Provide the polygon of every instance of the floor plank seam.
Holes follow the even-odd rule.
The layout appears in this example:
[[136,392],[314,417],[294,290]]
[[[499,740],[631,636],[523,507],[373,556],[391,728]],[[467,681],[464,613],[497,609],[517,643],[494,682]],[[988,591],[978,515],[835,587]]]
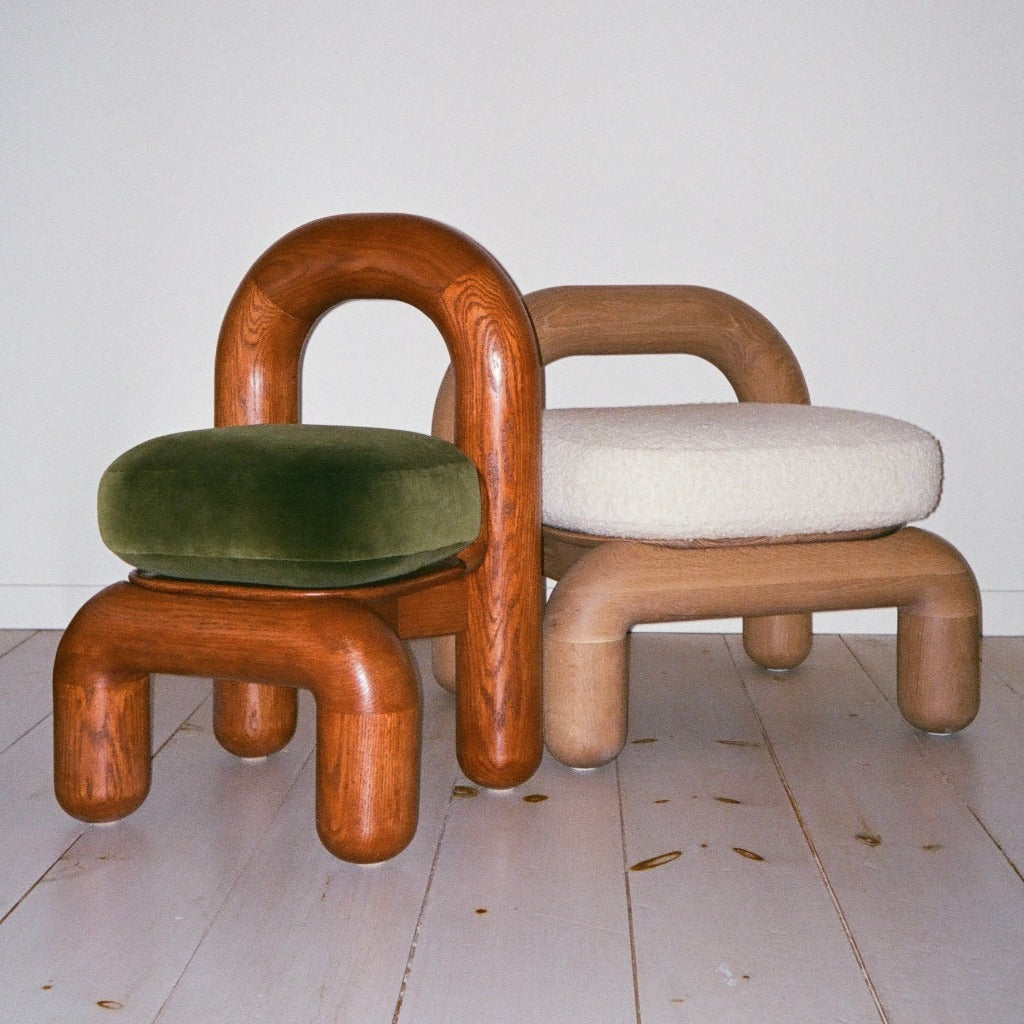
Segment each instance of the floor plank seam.
[[0,655],[0,659],[4,658],[16,651],[26,643],[33,639],[43,631],[40,630],[36,630],[29,633],[31,634],[18,642],[11,648]]
[[206,704],[210,703],[212,699],[212,694],[203,697],[198,702],[182,719],[181,723],[169,733],[162,743],[151,753],[151,760],[156,758],[173,739],[177,736],[196,713]]
[[625,818],[622,794],[621,768],[617,758],[615,762],[616,787],[619,817],[623,875],[628,928],[636,1024],[642,1024],[639,985],[639,976],[633,911],[630,884]]
[[764,744],[822,881],[834,909],[880,1020],[881,1024],[893,1024],[882,1003],[852,929],[801,811],[791,786],[755,702],[749,692],[748,684],[740,667],[736,662],[735,655],[730,647],[729,653],[739,674],[741,683],[763,739]]
[[[913,729],[915,746],[930,770],[938,776],[949,791],[954,801],[961,805],[973,818],[1007,863],[1019,880],[1024,884],[1024,874],[992,832],[985,823],[980,813],[973,808],[968,797],[957,783],[931,755],[929,738],[921,734],[918,729]],[[845,636],[841,636],[842,642],[866,676],[888,705],[896,714],[900,714],[898,706],[880,685],[872,673],[857,655],[855,651],[847,641]],[[998,681],[1002,683],[1013,697],[1022,698],[1009,685],[1000,673],[992,669],[987,669]]]
[[52,718],[52,714],[49,713],[44,715],[38,720],[27,728],[19,735],[12,740],[0,752],[0,757],[2,757],[38,728],[44,725],[48,720]]
[[997,665],[992,665],[991,660],[986,665],[985,646],[985,638],[983,635],[982,640],[981,662],[984,670],[990,673],[1007,687],[1018,698],[1024,699],[1024,683],[1019,678],[1013,677]]
[[1020,882],[1024,885],[1024,874],[1006,851],[1002,845],[988,828],[980,817],[969,804],[965,804],[966,808],[1005,860]]
[[84,827],[75,838],[53,862],[49,864],[39,877],[32,883],[9,909],[0,916],[0,928],[5,923],[41,884],[45,881],[47,877],[61,861],[65,859],[71,851],[84,836],[86,830]]
[[[293,798],[295,792],[315,755],[315,749],[310,751],[296,772],[291,784],[280,803],[273,818],[268,824],[261,841],[254,843],[249,857],[237,866],[237,871],[234,878],[224,891],[223,897],[215,913],[211,915],[204,930],[186,959],[155,1014],[151,1019],[151,1024],[157,1023],[177,991],[209,934],[231,900],[231,896],[246,876],[247,868],[261,854],[262,844],[266,842],[273,828],[273,822]],[[180,730],[180,725],[159,748],[163,749]],[[208,696],[200,702],[192,713],[209,700]],[[190,720],[193,715],[188,715],[182,724]]]
[[457,776],[451,780],[449,796],[427,878],[424,894],[413,930],[409,951],[398,994],[392,1019],[392,1024],[398,1024],[412,971],[421,930],[440,857],[442,848],[454,801],[454,788]]

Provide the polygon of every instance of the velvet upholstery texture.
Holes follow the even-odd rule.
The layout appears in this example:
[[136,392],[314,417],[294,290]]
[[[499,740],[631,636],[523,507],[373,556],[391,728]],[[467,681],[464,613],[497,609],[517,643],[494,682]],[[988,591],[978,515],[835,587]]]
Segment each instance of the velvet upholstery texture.
[[458,552],[478,537],[481,521],[480,487],[476,467],[458,448],[437,438],[405,431],[364,427],[289,424],[211,428],[150,439],[120,456],[105,472],[99,485],[98,514],[101,538],[116,555],[141,570],[175,578],[315,589],[358,586],[413,573]]

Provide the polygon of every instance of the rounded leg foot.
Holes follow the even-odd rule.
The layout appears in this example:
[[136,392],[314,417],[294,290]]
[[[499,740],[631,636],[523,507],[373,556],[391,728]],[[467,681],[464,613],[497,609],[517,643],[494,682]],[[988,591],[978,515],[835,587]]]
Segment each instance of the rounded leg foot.
[[118,820],[133,812],[144,802],[150,788],[151,754],[149,679],[147,675],[117,676],[77,672],[70,666],[74,659],[63,656],[59,650],[54,673],[54,784],[57,801],[67,813],[82,821],[97,823]]
[[349,862],[369,864],[388,860],[406,847],[415,833],[418,817],[420,746],[420,711],[417,707],[370,715],[348,714],[318,707],[317,716],[316,827],[322,843],[334,856]]
[[897,693],[900,712],[910,724],[928,733],[947,734],[965,728],[977,714],[980,698],[980,617],[976,615],[947,618],[901,610],[898,619],[897,656]]
[[283,749],[294,735],[297,719],[297,697],[295,689],[287,687],[216,679],[214,687],[213,719],[215,736],[223,748],[239,757],[250,759],[263,757]]
[[570,642],[546,638],[544,650],[544,722],[545,742],[551,754],[561,762],[574,768],[594,768],[613,760],[621,751],[626,741],[628,725],[628,636],[618,640],[592,643]]
[[769,670],[782,671],[796,667],[804,661],[810,652],[812,644],[812,618],[810,614],[799,613],[764,616],[746,616],[743,621],[743,644],[748,657],[757,664]]

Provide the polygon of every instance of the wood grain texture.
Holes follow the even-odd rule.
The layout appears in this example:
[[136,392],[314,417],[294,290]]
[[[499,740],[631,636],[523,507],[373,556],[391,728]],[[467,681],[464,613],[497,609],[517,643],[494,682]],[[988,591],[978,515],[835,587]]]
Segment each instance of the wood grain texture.
[[[1021,780],[1024,776],[1024,745],[1020,736],[1020,724],[1024,711],[1024,699],[1007,684],[1002,671],[1020,678],[1024,665],[1024,637],[985,637],[983,641],[981,686],[984,696],[978,715],[969,732],[952,737],[917,736],[918,746],[926,760],[946,779],[1020,875],[1024,872],[1024,817],[1021,813]],[[845,636],[843,640],[861,667],[893,707],[898,706],[897,686],[898,658],[894,656],[891,639],[884,636]]]
[[[0,755],[0,835],[8,837],[7,843],[0,840],[0,859],[4,865],[0,877],[0,920],[50,868],[56,858],[79,839],[87,827],[67,816],[55,801],[50,786],[42,784],[53,769],[52,723],[48,715]],[[152,746],[158,751],[190,715],[209,699],[208,682],[157,675],[153,681]],[[51,652],[43,661],[37,648],[37,678],[22,677],[17,690],[35,697],[44,697],[49,705],[52,691],[50,679],[53,657]],[[59,634],[49,631],[41,635],[56,647]]]
[[736,654],[736,665],[821,864],[822,873],[832,888],[886,1022],[935,1021],[1005,1022],[1020,1017],[1020,994],[1024,988],[1024,887],[1016,870],[926,751],[945,749],[955,759],[957,750],[968,773],[1001,774],[1017,766],[989,756],[973,730],[950,737],[929,737],[907,730],[838,637],[822,637],[806,663],[788,677],[769,677],[745,663],[734,640],[727,641]]
[[[283,752],[259,762],[243,762],[219,750],[209,730],[209,681],[159,676],[154,680],[154,762],[151,795],[137,813],[112,826],[85,826],[61,812],[46,781],[52,754],[48,717],[17,738],[0,760],[0,1002],[19,1023],[120,1020],[131,1024],[379,1022],[572,1021],[657,1024],[681,1021],[888,1024],[923,1021],[1004,1024],[1018,1020],[1024,980],[1022,885],[1024,862],[1024,702],[1001,679],[1024,680],[1024,638],[985,638],[982,708],[972,728],[938,739],[906,728],[895,706],[895,636],[835,639],[820,633],[808,661],[785,676],[768,676],[747,662],[738,637],[637,633],[631,637],[631,724],[626,749],[615,763],[582,775],[546,759],[537,775],[517,792],[464,797],[451,739],[453,700],[435,685],[425,686],[422,797],[417,835],[401,855],[371,870],[339,861],[311,838],[315,763],[313,698],[302,690],[297,735]],[[9,703],[49,704],[53,633],[15,673],[0,671]],[[630,866],[678,850],[680,857],[643,873]],[[422,672],[429,673],[427,642],[414,641]],[[760,862],[735,853],[734,846],[763,856]]]
[[[682,353],[705,359],[724,373],[739,400],[807,404],[810,400],[802,369],[785,339],[765,317],[745,303],[726,293],[698,286],[601,286],[559,286],[531,293],[524,298],[536,330],[544,366],[568,356]],[[772,668],[787,668],[798,662],[799,652],[809,650],[813,630],[810,615],[798,614],[750,625],[751,648],[761,663]],[[558,579],[582,550],[606,539],[544,527],[543,565],[547,578]],[[454,431],[455,376],[450,369],[437,392],[432,431],[438,436],[450,439]],[[435,645],[435,665],[443,686],[451,687],[450,658],[441,641]],[[705,546],[715,542],[686,541],[684,546]]]
[[740,401],[778,402],[808,404],[810,399],[800,365],[782,335],[762,314],[733,296],[706,287],[678,285],[630,286],[558,286],[528,294],[526,301],[540,341],[544,365],[569,356],[588,355],[684,353],[703,358],[717,367],[726,377]]
[[54,670],[54,779],[59,802],[69,813],[86,821],[114,821],[138,808],[150,788],[148,675],[156,671],[215,677],[214,732],[224,748],[245,758],[261,757],[282,749],[294,735],[297,719],[296,686],[312,691],[317,703],[317,829],[325,846],[339,858],[362,863],[391,858],[411,841],[418,816],[420,692],[404,638],[457,633],[456,749],[465,773],[482,785],[507,788],[528,779],[541,758],[540,421],[542,382],[537,341],[519,292],[496,261],[471,239],[439,223],[411,216],[368,214],[326,218],[303,226],[272,245],[254,264],[231,300],[219,338],[215,377],[216,426],[297,422],[301,415],[301,370],[304,347],[319,318],[340,303],[354,299],[396,299],[417,306],[442,333],[457,375],[453,439],[474,462],[480,475],[483,519],[479,535],[460,555],[411,579],[346,590],[305,591],[154,579],[141,574],[104,591],[80,610],[62,640]]
[[[976,583],[963,558],[945,542],[920,530],[880,531],[820,537],[749,538],[720,545],[702,540],[665,544],[593,536],[545,527],[543,557],[546,575],[560,581],[548,605],[545,630],[545,725],[548,748],[572,766],[591,767],[616,756],[625,739],[627,698],[626,636],[635,623],[744,616],[743,639],[747,656],[766,669],[794,669],[808,656],[812,644],[811,611],[896,605],[899,609],[899,704],[906,720],[926,731],[948,732],[963,728],[977,713],[980,607]],[[727,377],[739,401],[810,403],[806,383],[794,354],[774,326],[754,309],[724,293],[692,286],[569,286],[538,291],[526,297],[546,365],[568,356],[687,352],[711,362]],[[435,431],[450,419],[450,381],[444,383],[435,408]]]
[[[432,686],[425,692],[420,825],[412,842],[398,857],[371,872],[332,858],[316,843],[303,842],[309,812],[302,794],[312,789],[313,763],[306,763],[292,794],[264,834],[236,884],[210,916],[210,925],[198,945],[175,947],[181,974],[156,1019],[161,1024],[225,1021],[252,1024],[332,1024],[339,1021],[380,1022],[393,1020],[426,890],[430,888],[434,862],[452,799],[452,786],[459,776],[451,740],[451,699]],[[424,646],[419,644],[423,671],[427,672]]]
[[54,668],[54,775],[57,800],[68,813],[88,822],[120,819],[141,805],[149,789],[149,672],[242,677],[269,685],[308,688],[317,700],[318,736],[326,746],[318,746],[317,827],[323,841],[335,855],[351,861],[374,862],[393,856],[407,844],[415,829],[418,797],[419,683],[404,645],[378,616],[359,603],[327,594],[300,600],[291,598],[207,596],[201,584],[171,590],[131,582],[111,585],[80,609],[62,638]]
[[[642,1023],[710,1022],[714,1024],[882,1024],[792,806],[723,636],[636,635],[631,666],[636,683],[629,742],[614,766],[620,776],[628,865],[676,849],[682,856],[664,867],[630,874]],[[798,702],[804,689],[818,689],[823,703],[831,697],[827,670],[809,679],[801,669],[794,675],[788,698]],[[761,685],[770,690],[776,677],[768,677]]]
[[[325,218],[300,227],[275,243],[255,263],[239,287],[225,317],[218,346],[215,384],[216,424],[295,422],[301,415],[300,385],[302,352],[319,317],[345,300],[372,298],[397,299],[417,307],[433,321],[447,344],[456,378],[453,439],[478,467],[486,499],[482,540],[463,554],[473,570],[466,583],[466,619],[458,654],[457,748],[465,772],[480,784],[505,788],[527,779],[540,761],[540,640],[541,594],[535,582],[540,576],[540,420],[542,380],[536,336],[518,290],[494,258],[465,235],[428,219],[396,214],[360,214]],[[244,722],[261,719],[242,708],[233,717]],[[261,698],[257,689],[245,693],[246,704]]]
[[48,718],[52,707],[50,688],[50,672],[59,639],[53,631],[43,631],[27,637],[20,633],[18,642],[10,644],[10,650],[0,658],[0,691],[4,696],[4,710],[0,718],[0,752],[7,750],[20,737]]
[[[578,768],[601,762],[623,737],[625,728],[620,718],[628,685],[620,649],[630,628],[637,623],[721,618],[732,615],[785,616],[807,611],[899,607],[899,702],[904,717],[918,728],[932,732],[952,732],[967,726],[977,713],[979,695],[980,596],[971,568],[951,545],[927,531],[909,527],[875,540],[740,548],[667,549],[632,541],[616,541],[594,547],[562,577],[549,600],[545,621],[545,724],[549,748]],[[594,719],[594,706],[607,709],[601,721]],[[612,691],[593,699],[594,687]]]
[[[545,366],[568,356],[634,354],[690,354],[710,362],[726,377],[739,401],[809,404],[810,397],[800,365],[787,342],[769,320],[752,307],[727,293],[700,286],[681,285],[625,286],[560,286],[531,293],[526,300],[538,334]],[[811,615],[800,614],[744,626],[760,664],[774,668],[788,668],[797,663],[799,653],[810,649],[812,630]],[[561,570],[560,561],[551,568]]]

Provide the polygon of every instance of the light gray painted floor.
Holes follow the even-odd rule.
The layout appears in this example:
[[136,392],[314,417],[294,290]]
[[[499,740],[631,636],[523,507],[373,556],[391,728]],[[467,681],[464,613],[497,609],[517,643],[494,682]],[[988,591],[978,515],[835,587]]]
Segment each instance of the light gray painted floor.
[[416,647],[424,670],[425,724],[420,828],[411,846],[391,863],[367,869],[339,863],[322,849],[313,831],[312,707],[306,701],[299,733],[286,752],[259,763],[238,762],[218,748],[211,734],[209,688],[205,681],[159,677],[155,688],[154,785],[143,809],[117,825],[88,828],[62,814],[52,798],[49,672],[59,634],[7,631],[0,641],[0,1017],[23,1024],[58,1022],[461,1024],[713,1022],[717,1024],[1024,1022],[1024,638],[988,638],[984,646],[982,713],[966,732],[946,739],[918,735],[894,709],[895,639],[819,635],[807,664],[783,677],[753,668],[735,637],[645,633],[633,637],[631,740],[616,765],[576,774],[546,757],[536,777],[515,792],[489,793],[468,785],[454,762],[452,698],[430,680],[426,646]]

